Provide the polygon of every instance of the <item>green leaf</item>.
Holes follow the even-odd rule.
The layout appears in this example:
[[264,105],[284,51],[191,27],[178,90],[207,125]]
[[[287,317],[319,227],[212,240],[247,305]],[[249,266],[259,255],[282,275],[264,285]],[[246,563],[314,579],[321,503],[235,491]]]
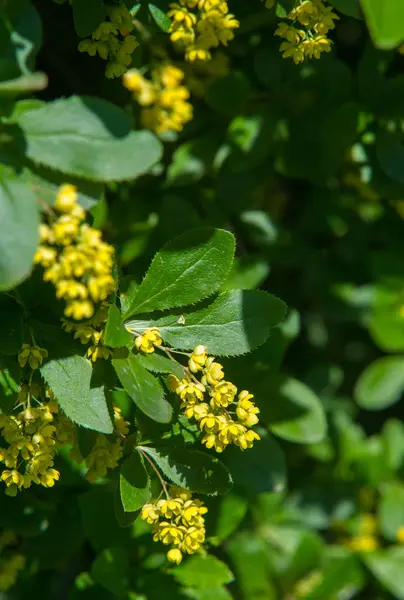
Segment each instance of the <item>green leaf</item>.
[[256,288],[265,281],[269,273],[270,269],[268,261],[251,256],[240,258],[236,258],[228,277],[221,287],[220,291],[226,291],[234,289],[252,289]]
[[362,13],[359,0],[331,0],[331,4],[339,11],[346,15],[354,18],[361,19],[362,17]]
[[24,310],[20,303],[19,303],[12,297],[4,294],[0,294],[0,314],[4,316],[0,321],[0,353],[8,355],[17,355],[24,340],[23,323]]
[[142,458],[138,452],[134,452],[122,465],[120,471],[120,491],[123,507],[126,512],[134,512],[140,509],[150,499],[150,481],[144,466]]
[[392,547],[391,548],[371,553],[363,556],[362,558],[366,565],[383,587],[389,591],[397,600],[404,600],[404,571],[403,567],[404,561],[404,548]]
[[188,588],[186,592],[188,598],[192,600],[233,600],[233,597],[224,585],[220,587],[198,588]]
[[128,512],[124,509],[121,496],[120,489],[117,489],[114,498],[114,509],[115,517],[119,527],[124,528],[129,528],[135,522],[141,512],[138,510],[134,512]]
[[127,551],[123,548],[109,548],[102,551],[92,564],[91,573],[95,580],[110,592],[115,595],[119,596],[123,595],[128,588],[129,584],[129,557]]
[[[247,353],[263,344],[270,335],[270,329],[276,325],[285,317],[286,307],[284,303],[276,297],[261,291],[239,290],[233,290],[219,295],[207,308],[183,315],[183,319],[178,323],[178,317],[163,318],[153,324],[159,328],[162,338],[175,348],[184,349],[192,349],[197,345],[202,343],[208,347],[209,352],[221,356],[234,356]],[[135,329],[137,322],[132,322]]]
[[155,352],[148,354],[139,353],[137,356],[138,362],[145,368],[150,371],[158,373],[171,373],[175,374],[178,378],[182,379],[184,376],[184,368],[178,363]]
[[361,374],[355,386],[355,399],[360,406],[368,410],[381,410],[393,405],[399,401],[404,390],[404,356],[387,356],[379,359],[370,364]]
[[239,528],[248,510],[248,501],[244,498],[235,494],[226,494],[223,498],[219,506],[216,521],[216,526],[214,534],[219,540],[223,540],[227,538]]
[[227,552],[229,553],[235,571],[236,581],[242,592],[242,598],[246,600],[279,600],[279,595],[272,582],[269,558],[268,546],[264,539],[253,531],[246,531],[230,539],[226,545]]
[[173,575],[178,582],[185,586],[190,586],[196,588],[211,588],[232,582],[234,578],[232,573],[226,564],[213,556],[194,556],[173,570]]
[[85,37],[91,35],[104,19],[105,17],[105,10],[103,0],[72,0],[72,5],[74,22],[76,33],[81,37]]
[[230,474],[224,464],[216,458],[203,452],[186,448],[173,448],[167,447],[155,448],[143,446],[140,449],[148,454],[161,470],[173,483],[197,493],[212,495],[223,494],[229,491],[232,486],[232,480]]
[[0,290],[7,290],[17,285],[28,275],[31,269],[34,255],[39,242],[39,223],[38,208],[32,192],[26,185],[4,171],[0,170],[0,208],[2,231],[0,238]]
[[385,451],[386,458],[388,459],[389,467],[394,471],[399,470],[404,463],[404,425],[399,419],[390,419],[384,424],[382,432],[382,439]]
[[271,436],[263,430],[258,430],[262,440],[255,442],[253,448],[241,453],[238,448],[232,447],[226,449],[223,459],[230,471],[236,485],[240,485],[251,491],[258,493],[269,491],[273,491],[280,492],[284,490],[286,485],[286,464],[284,454],[277,441]]
[[164,398],[164,393],[159,381],[142,366],[137,356],[130,354],[128,358],[117,359],[113,359],[112,362],[118,376],[124,388],[140,410],[149,417],[159,423],[169,423],[172,417],[172,410],[171,406]]
[[271,431],[278,436],[289,441],[302,444],[317,443],[323,440],[327,431],[327,424],[323,407],[318,397],[303,383],[294,379],[288,379],[272,390],[268,390],[268,402],[264,405],[259,403],[262,413],[262,417],[268,424]]
[[88,360],[83,357],[75,356],[48,361],[41,369],[41,374],[53,392],[59,404],[67,416],[74,422],[84,427],[108,434],[113,432],[113,424],[108,409],[103,387],[92,387],[92,368]]
[[145,277],[142,282],[129,308],[124,316],[126,320],[134,314],[157,310],[162,310],[191,304],[201,300],[214,293],[224,281],[230,270],[234,255],[235,245],[234,236],[229,232],[219,229],[208,229],[203,228],[190,231],[177,237],[156,254]]
[[381,500],[379,504],[379,516],[381,529],[384,537],[391,541],[395,541],[399,528],[404,526],[404,484],[397,482],[391,482],[393,483],[384,484],[381,488]]
[[390,49],[396,47],[400,42],[404,41],[404,30],[403,26],[404,20],[404,4],[399,0],[383,0],[383,3],[379,0],[361,0],[361,4],[370,32],[372,39],[377,47],[383,49]]
[[162,150],[161,144],[153,134],[147,131],[131,132],[131,121],[123,110],[104,100],[96,98],[74,96],[67,99],[61,99],[46,104],[35,110],[24,112],[18,116],[17,121],[24,135],[26,156],[36,163],[58,170],[66,174],[105,182],[132,179],[146,172],[160,159]]
[[133,335],[127,330],[123,324],[120,311],[116,305],[112,304],[109,309],[108,313],[108,317],[105,328],[103,342],[107,346],[113,348],[117,348],[125,346],[133,340]]
[[171,21],[164,11],[163,11],[155,5],[151,3],[148,3],[148,8],[151,15],[157,26],[163,31],[167,33],[171,25]]

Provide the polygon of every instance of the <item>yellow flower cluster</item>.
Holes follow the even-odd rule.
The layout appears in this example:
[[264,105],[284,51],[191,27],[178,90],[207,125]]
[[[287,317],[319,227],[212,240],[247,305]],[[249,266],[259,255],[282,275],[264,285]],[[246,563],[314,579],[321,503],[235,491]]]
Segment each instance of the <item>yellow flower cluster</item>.
[[40,225],[40,245],[34,257],[34,262],[44,267],[44,280],[52,282],[55,286],[57,298],[63,298],[66,302],[65,315],[77,320],[92,318],[95,309],[94,305],[105,300],[113,290],[115,283],[112,274],[114,249],[110,245],[102,241],[101,232],[84,223],[85,212],[77,202],[78,197],[75,186],[68,184],[63,184],[58,190],[54,207],[59,216],[51,225],[45,224]]
[[58,436],[58,423],[55,417],[58,412],[58,406],[54,400],[50,400],[46,405],[35,407],[28,406],[16,415],[0,415],[0,432],[7,444],[7,448],[0,448],[0,462],[4,463],[7,468],[0,474],[0,480],[4,482],[7,487],[6,494],[14,497],[20,489],[30,487],[33,483],[47,487],[52,487],[59,478],[59,472],[53,468],[55,456],[58,446],[67,442],[64,436]]
[[[115,434],[112,436],[107,436],[103,434],[97,434],[96,443],[89,454],[85,459],[85,464],[87,468],[86,478],[89,482],[94,483],[99,479],[106,476],[108,469],[112,469],[116,468],[123,454],[123,439],[129,432],[129,422],[125,421],[118,406],[114,406],[114,418]],[[77,448],[73,457],[79,462],[83,462],[78,455]]]
[[[252,447],[255,440],[259,440],[260,436],[250,428],[257,424],[259,410],[251,400],[253,397],[248,391],[244,390],[239,393],[235,409],[231,410],[237,394],[237,388],[230,382],[224,381],[224,374],[222,365],[216,362],[213,356],[208,356],[206,347],[202,345],[197,345],[188,361],[189,373],[181,382],[174,376],[170,374],[168,382],[170,387],[180,398],[182,402],[181,407],[188,419],[193,418],[197,420],[200,428],[204,435],[202,442],[208,448],[214,448],[218,452],[222,452],[228,445],[233,443],[243,450]],[[204,400],[206,392],[210,398],[209,403]],[[201,380],[196,379],[195,374],[201,374]]]
[[344,545],[353,552],[366,553],[375,551],[379,546],[379,542],[377,538],[378,528],[378,522],[376,517],[369,513],[363,513],[360,517],[358,523],[357,531],[355,535],[345,540]]
[[104,302],[93,317],[88,321],[84,323],[75,323],[65,320],[62,323],[63,328],[68,332],[74,332],[74,338],[79,339],[82,344],[90,344],[87,353],[88,358],[93,362],[100,358],[108,360],[112,354],[112,350],[103,344],[104,331],[105,325],[108,315],[108,304]]
[[177,48],[185,52],[185,59],[191,62],[198,61],[207,61],[211,59],[211,49],[217,47],[221,44],[225,45],[234,38],[234,30],[239,27],[239,23],[229,11],[227,0],[180,0],[169,5],[170,10],[167,14],[173,20],[169,31],[172,40]]
[[19,554],[15,554],[6,559],[1,559],[0,572],[0,592],[6,592],[13,586],[14,586],[17,580],[19,571],[23,570],[25,566],[25,559],[23,555]]
[[137,336],[135,340],[135,345],[137,349],[145,353],[149,354],[155,352],[155,347],[162,346],[162,339],[160,335],[158,327],[154,327],[145,330],[143,334]]
[[28,344],[23,344],[19,352],[18,357],[18,361],[21,368],[23,368],[28,364],[30,368],[34,370],[39,368],[42,364],[43,360],[48,357],[48,352],[44,349],[37,346],[32,346]]
[[285,22],[281,22],[274,34],[284,38],[280,48],[284,58],[291,57],[296,64],[303,62],[307,58],[320,58],[322,52],[331,52],[331,40],[327,37],[327,33],[335,27],[334,21],[340,18],[333,12],[332,7],[326,6],[322,0],[300,0],[298,5],[287,14],[286,18],[294,23],[291,25]]
[[166,555],[169,561],[177,564],[181,563],[184,554],[193,554],[200,550],[206,536],[204,515],[208,512],[202,501],[193,499],[189,491],[172,485],[169,490],[170,497],[166,499],[144,505],[141,512],[141,518],[153,525],[153,541],[160,541],[164,544],[172,546]]
[[118,6],[110,7],[106,6],[106,10],[109,20],[102,22],[92,34],[90,38],[85,39],[80,42],[78,48],[80,52],[86,52],[92,56],[98,55],[103,59],[108,61],[105,73],[107,78],[115,78],[123,75],[132,61],[132,54],[139,44],[134,36],[129,34],[133,29],[132,19],[129,11],[124,3],[120,3]]
[[170,64],[164,64],[151,72],[151,80],[147,80],[138,70],[132,69],[126,72],[123,79],[124,86],[132,92],[137,102],[142,106],[141,117],[142,126],[158,133],[172,130],[179,132],[192,119],[193,113],[192,103],[188,102],[190,93],[187,87],[183,85],[184,74],[182,70]]

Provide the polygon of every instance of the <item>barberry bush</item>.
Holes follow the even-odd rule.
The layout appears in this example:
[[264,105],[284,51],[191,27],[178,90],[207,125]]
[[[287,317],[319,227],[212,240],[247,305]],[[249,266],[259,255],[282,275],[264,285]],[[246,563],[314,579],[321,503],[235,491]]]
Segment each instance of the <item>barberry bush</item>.
[[404,273],[402,262],[404,247],[404,5],[402,0],[140,0],[0,0],[0,600],[100,600],[275,600],[404,599]]

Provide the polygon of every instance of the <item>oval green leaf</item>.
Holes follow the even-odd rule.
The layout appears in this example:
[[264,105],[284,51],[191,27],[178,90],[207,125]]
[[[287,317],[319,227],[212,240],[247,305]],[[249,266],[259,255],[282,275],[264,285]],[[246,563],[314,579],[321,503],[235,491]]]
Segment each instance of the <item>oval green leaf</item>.
[[172,407],[164,398],[164,394],[163,389],[158,380],[147,370],[142,365],[136,355],[130,354],[128,358],[114,359],[112,362],[118,376],[124,388],[140,410],[150,418],[160,423],[169,423],[172,417]]
[[393,405],[400,399],[404,390],[404,356],[387,356],[379,359],[370,364],[361,374],[355,386],[355,398],[359,406],[368,410],[381,410]]
[[125,320],[135,314],[146,313],[150,311],[167,309],[195,303],[216,292],[229,273],[233,260],[235,248],[235,239],[231,233],[220,229],[201,228],[187,232],[171,241],[159,252],[155,256],[146,275],[136,293],[129,308],[124,316]]

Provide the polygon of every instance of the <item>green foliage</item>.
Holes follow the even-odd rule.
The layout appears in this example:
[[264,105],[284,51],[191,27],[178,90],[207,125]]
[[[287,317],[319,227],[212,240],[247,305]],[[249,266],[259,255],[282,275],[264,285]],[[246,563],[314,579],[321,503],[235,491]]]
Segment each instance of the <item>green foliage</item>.
[[0,171],[0,208],[2,219],[3,230],[0,243],[0,290],[7,290],[19,283],[28,275],[32,267],[34,253],[38,244],[38,212],[32,192],[27,186],[5,170]]
[[[130,127],[130,121],[124,111],[104,100],[86,97],[72,97],[68,99],[57,100],[32,110],[27,110],[20,114],[16,120],[24,136],[26,156],[35,163],[60,171],[65,174],[103,182],[132,179],[148,171],[161,158],[161,144],[151,133],[145,131],[133,132]],[[59,147],[59,152],[54,151],[55,144]]]
[[89,362],[84,358],[78,355],[64,358],[51,360],[42,367],[41,373],[53,392],[58,402],[68,417],[74,422],[84,427],[105,433],[112,433],[113,427],[109,413],[103,386],[97,385],[92,378],[93,372]]
[[164,474],[175,484],[186,488],[198,493],[214,495],[227,493],[232,488],[232,482],[231,475],[222,462],[208,454],[199,451],[186,448],[171,448],[167,447],[159,448],[153,448],[144,446],[141,450],[152,458]]
[[234,254],[234,237],[228,232],[220,230],[201,229],[184,234],[168,244],[161,251],[157,253],[147,273],[124,316],[126,320],[135,314],[143,313],[154,310],[163,310],[195,303],[214,293],[225,279],[230,269]]
[[[401,599],[404,587],[404,425],[403,421],[404,285],[403,253],[404,9],[401,0],[328,0],[323,3],[339,17],[325,35],[315,23],[310,32],[330,40],[329,52],[297,64],[281,55],[292,40],[273,35],[281,21],[304,31],[304,23],[285,19],[299,1],[230,0],[211,61],[187,60],[183,46],[170,38],[185,25],[199,34],[209,20],[185,23],[184,14],[167,16],[168,2],[77,0],[0,0],[0,447],[0,598],[6,600],[65,598],[69,600],[272,600]],[[180,566],[167,561],[167,550],[177,548],[168,538],[152,541],[158,527],[142,508],[149,503],[184,536],[196,514],[182,512],[186,504],[204,508],[206,540],[191,557],[184,551]],[[203,411],[241,423],[240,392],[250,391],[259,421],[252,429],[261,437],[244,450],[232,443],[217,454],[209,436],[233,435]],[[121,44],[136,42],[139,48],[107,56],[117,70],[115,80],[105,80],[103,57],[117,35]],[[237,394],[224,397],[203,363],[204,346],[217,363],[218,381],[237,385]],[[198,19],[205,3],[189,2],[186,7]],[[65,312],[65,300],[78,303],[78,318]],[[191,384],[204,384],[203,406]],[[77,51],[82,37],[90,44],[89,54]],[[179,503],[164,504],[169,494],[182,496]],[[56,244],[52,240],[57,222],[63,231]],[[24,566],[13,575],[9,558]],[[105,34],[91,36],[106,18]],[[138,69],[122,79],[125,68]]]
[[128,358],[121,358],[112,360],[114,367],[121,383],[127,393],[139,409],[150,418],[160,423],[167,423],[171,420],[172,414],[172,409],[170,404],[165,400],[163,388],[157,379],[142,365],[137,356],[131,354]]

